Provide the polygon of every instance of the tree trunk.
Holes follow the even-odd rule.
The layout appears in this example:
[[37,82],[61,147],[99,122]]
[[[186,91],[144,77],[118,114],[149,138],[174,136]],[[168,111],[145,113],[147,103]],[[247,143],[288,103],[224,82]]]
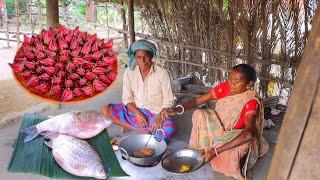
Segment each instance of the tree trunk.
[[129,32],[131,41],[131,45],[134,41],[135,43],[135,36],[134,21],[134,4],[133,0],[129,0],[128,13]]
[[59,22],[59,1],[57,0],[46,0],[46,13],[47,23],[47,27],[51,27],[56,28],[58,26]]

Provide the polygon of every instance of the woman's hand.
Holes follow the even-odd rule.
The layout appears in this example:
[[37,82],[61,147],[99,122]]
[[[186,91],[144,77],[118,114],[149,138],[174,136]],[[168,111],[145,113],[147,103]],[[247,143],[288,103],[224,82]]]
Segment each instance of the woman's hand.
[[137,122],[138,121],[140,126],[145,127],[148,125],[147,121],[144,115],[139,111],[138,110],[135,114],[137,118]]
[[215,156],[216,158],[216,156],[215,152],[213,148],[208,148],[210,149],[206,149],[203,156],[205,163],[207,163],[211,161]]
[[178,108],[164,108],[163,111],[162,116],[171,116],[176,115],[179,110],[182,111]]

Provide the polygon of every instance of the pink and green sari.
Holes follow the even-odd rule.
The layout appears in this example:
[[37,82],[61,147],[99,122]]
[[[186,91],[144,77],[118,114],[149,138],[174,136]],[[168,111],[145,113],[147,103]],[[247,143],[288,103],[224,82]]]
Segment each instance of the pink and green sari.
[[251,168],[258,158],[265,154],[268,150],[269,147],[262,135],[263,131],[263,109],[256,92],[251,90],[246,91],[246,92],[239,94],[222,98],[217,101],[216,106],[214,110],[196,110],[193,115],[192,120],[193,125],[189,145],[190,148],[197,150],[203,150],[212,147],[218,148],[229,142],[240,134],[245,129],[236,129],[234,128],[241,115],[242,110],[248,101],[255,99],[260,103],[259,112],[257,112],[256,125],[256,132],[254,138],[250,141],[238,147],[223,152],[213,159],[210,163],[213,169],[226,175],[227,176],[231,176],[237,179],[244,179],[241,174],[240,161],[245,155],[249,153],[246,159],[245,168]]

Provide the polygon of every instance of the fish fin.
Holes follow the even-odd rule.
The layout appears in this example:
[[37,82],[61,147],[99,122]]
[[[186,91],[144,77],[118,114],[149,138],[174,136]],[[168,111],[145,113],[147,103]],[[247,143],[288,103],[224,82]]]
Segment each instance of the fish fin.
[[52,150],[52,140],[51,139],[48,141],[44,141],[44,144],[51,148]]
[[25,133],[26,135],[25,140],[24,138],[24,143],[26,143],[32,140],[39,135],[39,133],[36,127],[36,125],[26,128],[20,130],[20,132]]
[[59,134],[56,132],[44,131],[46,132],[41,132],[40,135],[41,135],[46,139],[50,139],[57,136]]

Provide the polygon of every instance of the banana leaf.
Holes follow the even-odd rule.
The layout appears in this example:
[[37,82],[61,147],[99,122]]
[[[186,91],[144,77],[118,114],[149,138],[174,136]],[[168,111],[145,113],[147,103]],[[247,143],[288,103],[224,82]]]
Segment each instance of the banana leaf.
[[[21,133],[19,133],[16,146],[12,154],[10,162],[7,168],[9,172],[20,172],[37,174],[53,178],[76,179],[81,179],[77,176],[75,176],[61,169],[55,161],[51,152],[51,149],[44,144],[44,138],[41,136],[39,136],[33,140],[27,143],[23,142],[25,135]],[[111,176],[128,176],[122,169],[118,161],[112,148],[107,130],[105,130],[98,135],[94,137],[87,140],[91,146],[95,149],[100,156],[102,160],[105,167],[109,167],[109,172]],[[32,126],[48,118],[40,115],[29,114],[25,114],[20,129]],[[90,178],[80,178],[82,179],[88,179]]]

